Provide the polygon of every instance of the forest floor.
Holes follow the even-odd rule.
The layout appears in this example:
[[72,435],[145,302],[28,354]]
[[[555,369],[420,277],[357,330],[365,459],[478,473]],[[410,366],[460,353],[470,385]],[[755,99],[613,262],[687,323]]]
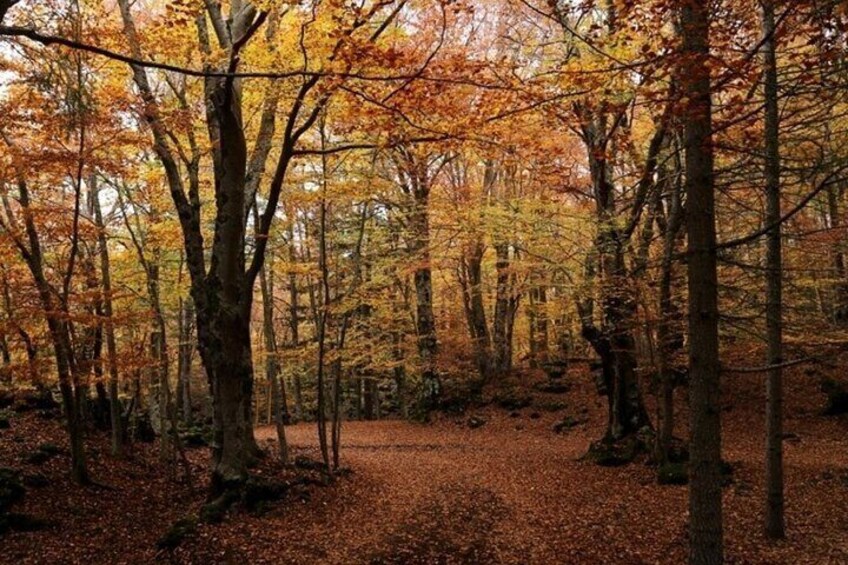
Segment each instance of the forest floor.
[[[683,563],[686,555],[687,487],[657,485],[656,470],[640,462],[617,468],[600,467],[579,459],[603,432],[604,408],[584,373],[567,394],[537,396],[533,405],[514,411],[492,406],[470,411],[461,417],[442,417],[427,425],[390,421],[344,423],[342,463],[353,471],[329,486],[312,488],[275,505],[262,516],[237,511],[219,525],[200,525],[193,535],[173,551],[157,549],[156,542],[176,519],[198,510],[202,496],[161,475],[153,446],[116,465],[106,454],[106,444],[95,445],[92,466],[96,477],[109,488],[78,488],[67,483],[64,455],[33,469],[21,461],[21,452],[40,441],[62,442],[57,422],[20,418],[7,430],[0,430],[0,466],[13,466],[49,476],[49,486],[30,489],[21,510],[49,519],[55,524],[43,532],[7,534],[0,542],[0,562],[9,563],[277,563],[389,564],[431,563]],[[728,563],[848,563],[848,419],[820,416],[824,398],[813,375],[800,368],[788,370],[785,448],[788,540],[768,544],[761,533],[763,434],[762,376],[728,377],[724,405],[724,457],[734,466],[733,480],[724,490],[726,549]],[[315,424],[300,424],[286,429],[295,455],[317,456]],[[565,414],[582,423],[557,435],[552,428]],[[197,449],[190,454],[198,477],[202,476],[205,450]],[[270,442],[274,430],[263,427],[257,436]],[[486,422],[473,430],[467,423],[472,415]]]

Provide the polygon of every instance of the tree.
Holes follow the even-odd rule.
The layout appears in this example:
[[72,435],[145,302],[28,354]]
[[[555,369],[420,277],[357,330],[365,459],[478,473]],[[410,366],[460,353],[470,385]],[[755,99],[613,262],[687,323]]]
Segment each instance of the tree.
[[770,227],[767,237],[766,268],[767,302],[766,310],[767,326],[767,350],[766,365],[771,367],[767,374],[766,441],[766,486],[767,494],[765,526],[767,536],[773,540],[785,537],[783,491],[782,370],[780,366],[783,361],[782,345],[782,244],[780,182],[780,165],[779,133],[780,123],[778,101],[778,76],[776,54],[775,6],[773,0],[765,0],[762,4],[763,57],[765,101],[765,140],[766,162],[765,171],[767,208],[764,223]]
[[681,66],[682,92],[687,99],[685,137],[686,205],[688,245],[689,337],[690,450],[689,525],[690,563],[694,565],[715,565],[723,562],[721,470],[720,374],[718,328],[718,295],[712,121],[711,80],[709,65],[711,8],[708,3],[682,1],[680,14],[682,39]]

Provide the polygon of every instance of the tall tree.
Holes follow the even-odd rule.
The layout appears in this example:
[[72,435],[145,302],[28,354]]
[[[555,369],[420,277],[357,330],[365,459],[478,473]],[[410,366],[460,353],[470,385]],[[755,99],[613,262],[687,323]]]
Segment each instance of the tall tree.
[[762,0],[762,16],[765,111],[765,177],[766,206],[765,223],[769,228],[766,244],[766,295],[767,349],[766,365],[769,366],[766,387],[767,398],[766,413],[766,501],[765,528],[767,536],[773,540],[785,537],[784,524],[782,399],[782,309],[783,277],[782,268],[780,174],[779,130],[780,126],[777,58],[776,53],[775,4],[774,0]]
[[682,36],[681,70],[682,92],[688,101],[685,118],[686,182],[686,207],[688,247],[690,421],[689,562],[693,565],[717,565],[723,562],[721,466],[720,375],[718,328],[718,293],[714,179],[714,152],[712,135],[712,84],[709,64],[711,3],[681,0],[680,25]]

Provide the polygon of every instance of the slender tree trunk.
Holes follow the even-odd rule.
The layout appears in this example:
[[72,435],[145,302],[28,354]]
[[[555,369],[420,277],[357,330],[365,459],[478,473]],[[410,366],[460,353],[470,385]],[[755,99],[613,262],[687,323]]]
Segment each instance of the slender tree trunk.
[[708,65],[710,44],[710,3],[684,1],[682,5],[681,20],[684,60],[680,75],[688,102],[685,132],[688,253],[690,402],[690,482],[689,491],[690,549],[689,560],[692,565],[717,565],[723,562],[723,541],[721,465],[720,376],[718,326],[718,298],[711,90],[711,79]]
[[101,281],[103,292],[103,311],[105,319],[105,334],[107,349],[107,357],[109,376],[109,400],[111,431],[111,448],[113,456],[120,457],[123,453],[124,434],[122,428],[123,423],[118,389],[119,377],[113,315],[111,273],[108,245],[99,198],[99,194],[95,184],[93,198],[95,221],[98,231],[98,240],[101,268]]
[[183,424],[187,427],[192,426],[193,416],[193,408],[191,374],[192,362],[194,348],[193,344],[194,312],[193,302],[190,297],[185,300],[181,300],[180,309],[180,314],[178,365],[178,379],[181,384],[180,389]]
[[671,364],[671,358],[683,345],[683,337],[675,325],[680,317],[680,313],[674,301],[674,260],[683,221],[683,213],[680,195],[681,188],[679,180],[682,171],[678,171],[677,178],[673,181],[663,237],[663,254],[659,285],[659,318],[657,330],[658,354],[658,365],[661,390],[659,404],[659,417],[660,421],[657,445],[658,449],[658,459],[663,462],[667,461],[673,438],[674,426],[674,404],[675,372]]
[[494,351],[494,373],[500,376],[506,375],[511,370],[511,351],[512,347],[509,328],[511,324],[510,317],[511,310],[510,306],[512,289],[510,271],[509,245],[505,243],[495,244],[497,280],[492,336]]
[[539,281],[535,275],[533,287],[529,290],[529,303],[528,314],[530,330],[531,368],[538,368],[548,361],[548,346],[549,336],[547,306],[547,289],[543,282]]
[[263,332],[265,344],[266,362],[266,377],[270,388],[272,413],[278,439],[279,457],[283,463],[288,463],[288,446],[285,431],[285,412],[283,387],[279,377],[279,361],[277,355],[276,333],[273,322],[273,280],[267,276],[265,265],[259,273],[259,279],[263,305]]
[[[289,274],[289,322],[291,338],[290,346],[293,350],[299,347],[300,337],[299,338],[300,315],[298,283],[296,273],[292,270]],[[295,418],[298,420],[302,419],[304,414],[303,407],[302,382],[299,366],[294,372],[292,379],[293,384],[294,406]],[[294,230],[293,225],[289,230],[289,260],[292,266],[297,259],[296,249],[294,239]]]
[[766,211],[765,224],[774,226],[767,235],[766,266],[766,291],[767,353],[766,364],[773,367],[768,371],[766,387],[766,493],[765,534],[771,539],[785,538],[784,513],[782,401],[782,370],[779,366],[782,362],[782,277],[780,181],[779,118],[774,4],[773,0],[763,0],[762,5],[763,50],[765,105],[765,140],[766,160],[765,169],[766,191]]

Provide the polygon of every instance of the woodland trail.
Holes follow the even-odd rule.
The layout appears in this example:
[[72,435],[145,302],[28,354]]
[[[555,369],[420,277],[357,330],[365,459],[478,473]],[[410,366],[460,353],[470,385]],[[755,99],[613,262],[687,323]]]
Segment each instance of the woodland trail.
[[[138,445],[132,456],[118,462],[108,456],[108,435],[92,436],[92,469],[110,488],[93,490],[70,484],[64,455],[37,466],[27,463],[26,456],[46,441],[64,446],[61,425],[32,416],[18,418],[0,436],[0,459],[47,477],[47,486],[29,489],[21,511],[56,521],[50,529],[35,533],[13,532],[3,537],[0,563],[146,564],[154,562],[197,565],[308,564],[591,564],[684,563],[687,549],[687,487],[656,485],[656,469],[639,462],[612,469],[578,460],[604,429],[605,411],[586,374],[574,374],[570,392],[554,398],[537,397],[532,406],[513,413],[493,405],[453,418],[439,417],[429,426],[395,421],[343,423],[342,464],[353,471],[329,486],[298,489],[263,512],[232,511],[221,524],[198,524],[197,531],[171,552],[156,548],[158,540],[181,518],[197,515],[205,499],[201,485],[193,493],[161,471],[156,444]],[[723,401],[724,457],[733,467],[732,482],[723,490],[728,564],[848,564],[848,417],[822,417],[823,399],[815,380],[796,367],[787,376],[785,447],[788,541],[769,545],[762,533],[764,410],[762,379],[754,374],[729,379]],[[315,424],[301,424],[286,428],[293,455],[318,459]],[[206,449],[190,450],[195,477],[201,476],[209,466]],[[583,423],[558,435],[551,428],[566,415]],[[273,441],[272,428],[257,430],[262,443]],[[679,435],[686,436],[686,410],[678,415]],[[467,422],[473,414],[487,423],[471,430]],[[682,390],[676,405],[686,408]]]
[[[355,471],[332,488],[322,489],[308,502],[273,512],[259,531],[249,525],[251,538],[243,553],[248,562],[335,563],[677,563],[686,560],[687,487],[657,486],[654,469],[638,463],[620,468],[602,468],[578,460],[601,428],[599,405],[594,406],[587,423],[563,434],[554,434],[550,428],[561,415],[526,409],[516,418],[497,408],[479,413],[488,421],[480,429],[468,429],[465,418],[420,425],[394,421],[346,423],[343,429],[343,465]],[[724,491],[729,563],[848,563],[848,438],[843,420],[823,420],[813,414],[810,395],[801,393],[786,426],[793,434],[786,443],[789,541],[768,545],[760,532],[762,419],[755,409],[737,410],[731,402],[726,405],[726,424],[731,431],[724,455],[734,465],[734,479]],[[287,428],[295,452],[317,456],[314,424]],[[258,432],[263,440],[274,437],[271,428]],[[758,396],[751,381],[751,396]]]

